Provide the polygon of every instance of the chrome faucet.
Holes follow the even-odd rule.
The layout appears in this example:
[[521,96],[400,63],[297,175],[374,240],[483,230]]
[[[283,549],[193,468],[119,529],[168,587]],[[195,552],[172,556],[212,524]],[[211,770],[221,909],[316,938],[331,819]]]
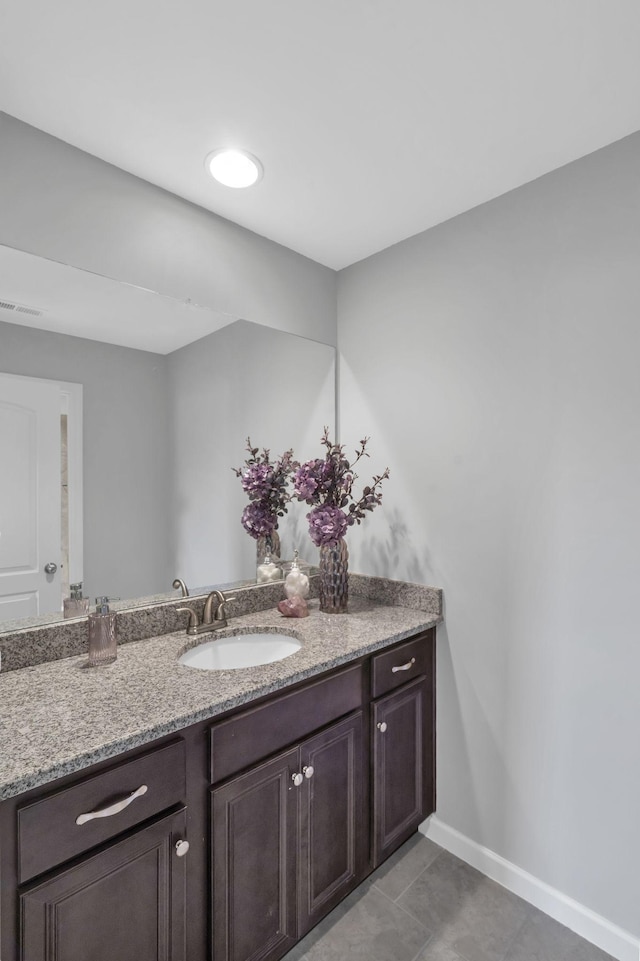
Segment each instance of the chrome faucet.
[[227,620],[225,606],[226,602],[235,600],[235,597],[227,597],[219,590],[214,590],[207,596],[204,607],[202,620],[200,623],[196,611],[191,608],[185,607],[176,608],[176,612],[183,612],[188,613],[189,619],[186,631],[189,636],[220,629],[227,626]]

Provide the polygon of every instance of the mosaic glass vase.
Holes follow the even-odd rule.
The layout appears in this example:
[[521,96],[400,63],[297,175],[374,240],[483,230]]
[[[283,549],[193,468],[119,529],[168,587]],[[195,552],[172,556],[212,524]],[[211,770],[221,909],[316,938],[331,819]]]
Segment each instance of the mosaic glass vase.
[[276,528],[270,534],[262,536],[256,539],[256,558],[257,564],[262,564],[266,556],[270,555],[272,561],[277,562],[280,558],[281,544],[279,535]]
[[340,539],[334,546],[321,546],[319,566],[320,570],[319,590],[320,608],[321,612],[334,614],[347,613],[348,599],[348,551],[345,539]]

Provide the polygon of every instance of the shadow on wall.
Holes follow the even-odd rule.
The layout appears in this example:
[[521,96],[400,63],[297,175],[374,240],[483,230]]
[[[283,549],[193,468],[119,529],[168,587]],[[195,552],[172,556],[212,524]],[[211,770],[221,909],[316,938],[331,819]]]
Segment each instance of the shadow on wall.
[[387,531],[386,535],[372,534],[364,534],[361,544],[354,553],[356,562],[354,569],[372,575],[404,580],[414,583],[427,584],[433,581],[433,559],[428,546],[424,545],[421,554],[417,549],[413,536],[411,527],[397,508],[390,508],[385,511],[385,516]]

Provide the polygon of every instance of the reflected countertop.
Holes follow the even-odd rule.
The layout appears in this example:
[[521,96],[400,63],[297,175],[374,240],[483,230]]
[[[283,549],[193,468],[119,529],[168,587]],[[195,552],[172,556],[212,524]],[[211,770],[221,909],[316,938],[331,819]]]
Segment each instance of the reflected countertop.
[[86,655],[70,657],[0,674],[0,798],[8,798],[201,721],[385,647],[439,623],[442,615],[406,607],[379,604],[364,597],[351,597],[348,615],[320,614],[317,601],[310,601],[310,617],[299,619],[285,618],[274,608],[231,619],[229,629],[267,629],[294,636],[302,642],[301,650],[278,662],[244,669],[221,671],[201,671],[178,664],[181,652],[208,639],[208,634],[190,638],[182,631],[120,645],[116,662],[100,668],[86,669]]

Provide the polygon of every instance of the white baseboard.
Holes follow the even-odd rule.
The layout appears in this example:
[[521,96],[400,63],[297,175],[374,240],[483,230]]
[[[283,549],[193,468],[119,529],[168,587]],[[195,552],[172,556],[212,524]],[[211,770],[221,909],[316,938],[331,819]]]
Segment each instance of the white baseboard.
[[488,849],[480,845],[443,822],[434,815],[420,825],[420,832],[436,843],[547,914],[579,935],[620,961],[640,961],[640,940],[596,913]]

